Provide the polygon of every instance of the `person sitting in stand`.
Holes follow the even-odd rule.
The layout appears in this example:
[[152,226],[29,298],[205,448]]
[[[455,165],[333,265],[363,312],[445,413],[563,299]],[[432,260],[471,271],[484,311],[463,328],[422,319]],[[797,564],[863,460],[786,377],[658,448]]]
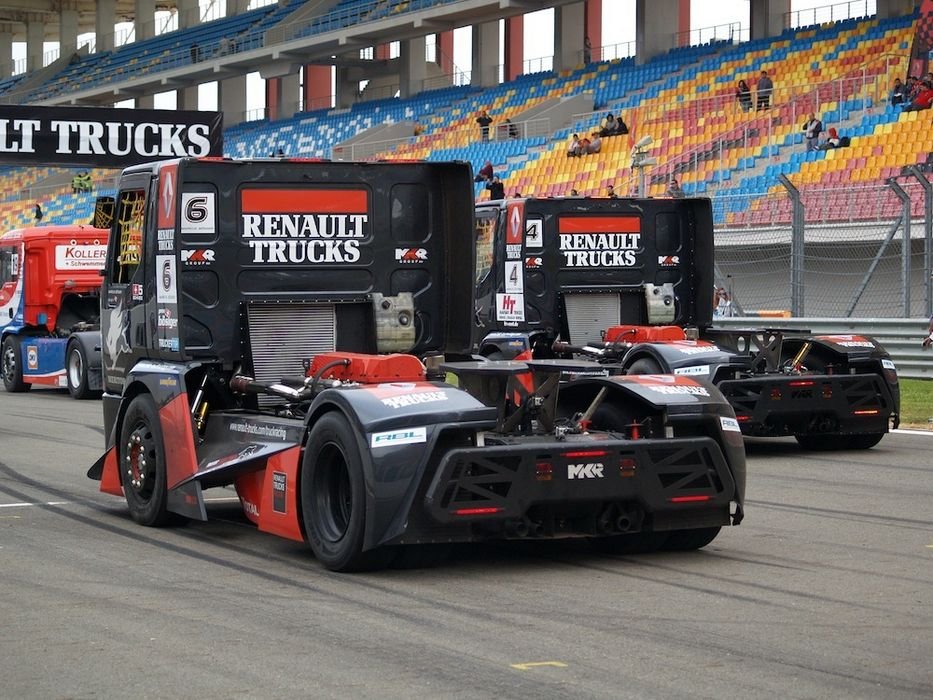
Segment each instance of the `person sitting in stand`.
[[591,139],[586,147],[586,154],[595,154],[600,152],[601,148],[601,138],[599,132],[593,132],[593,138]]
[[613,199],[618,198],[618,194],[615,192],[614,187],[612,184],[608,184],[610,185],[607,185],[607,197]]
[[618,124],[616,119],[612,113],[608,113],[604,120],[600,129],[597,133],[599,137],[607,137],[616,135],[618,132]]
[[903,111],[920,111],[930,108],[933,103],[933,83],[925,79],[920,83],[921,87],[908,106],[903,109]]
[[907,89],[905,85],[901,82],[900,78],[895,78],[894,84],[891,91],[890,96],[891,105],[894,106],[905,102]]
[[817,150],[829,150],[840,147],[841,141],[838,135],[837,130],[833,127],[829,127],[827,138],[821,143]]
[[493,166],[490,160],[486,160],[482,168],[478,172],[473,182],[488,182],[492,180],[494,176],[494,171]]
[[573,134],[570,145],[567,152],[567,157],[578,157],[583,155],[583,151],[580,146],[580,140],[578,134]]

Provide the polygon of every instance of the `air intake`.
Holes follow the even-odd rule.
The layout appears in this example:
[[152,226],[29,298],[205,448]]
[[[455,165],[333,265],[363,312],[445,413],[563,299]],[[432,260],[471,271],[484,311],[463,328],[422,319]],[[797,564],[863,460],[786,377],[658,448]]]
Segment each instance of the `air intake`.
[[[278,381],[286,377],[303,377],[305,373],[304,362],[323,352],[333,352],[336,348],[336,318],[335,307],[330,304],[290,303],[274,304],[250,304],[247,308],[248,331],[253,363],[252,371],[255,378],[260,381]],[[269,396],[259,396],[260,406],[281,403],[281,399]]]
[[619,324],[621,314],[620,296],[616,293],[605,293],[601,294],[564,294],[564,301],[570,337],[569,342],[575,345],[582,345],[587,343],[598,342],[602,339],[602,333],[605,329]]

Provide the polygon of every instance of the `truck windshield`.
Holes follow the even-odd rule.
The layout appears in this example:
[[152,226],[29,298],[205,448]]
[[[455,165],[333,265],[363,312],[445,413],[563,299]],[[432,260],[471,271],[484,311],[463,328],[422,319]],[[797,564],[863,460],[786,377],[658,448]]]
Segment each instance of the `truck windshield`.
[[476,257],[475,264],[476,280],[477,284],[484,279],[492,267],[493,259],[495,232],[498,219],[498,209],[488,212],[478,212],[476,216],[476,230],[475,253]]
[[2,247],[0,250],[0,286],[15,281],[18,273],[18,256],[17,249],[13,247]]

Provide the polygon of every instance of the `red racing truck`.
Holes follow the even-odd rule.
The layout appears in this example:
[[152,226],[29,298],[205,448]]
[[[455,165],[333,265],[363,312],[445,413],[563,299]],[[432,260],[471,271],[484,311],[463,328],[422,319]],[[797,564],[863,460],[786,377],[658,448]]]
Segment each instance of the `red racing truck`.
[[494,359],[510,359],[524,352],[539,359],[583,355],[633,374],[671,373],[700,379],[717,387],[731,404],[745,436],[793,436],[808,449],[872,448],[899,419],[899,389],[895,366],[888,353],[872,337],[857,335],[813,335],[805,330],[788,331],[765,328],[724,329],[713,326],[714,250],[711,203],[706,199],[650,199],[533,198],[479,203],[476,218],[477,269],[474,316],[474,351]]
[[[584,537],[613,550],[702,547],[743,516],[744,450],[733,412],[718,392],[687,377],[587,377],[593,361],[491,362],[470,360],[473,271],[473,206],[471,169],[464,163],[340,163],[292,160],[244,161],[184,159],[128,168],[121,176],[104,280],[102,324],[106,452],[87,474],[101,481],[101,491],[125,497],[132,518],[146,526],[209,516],[202,493],[212,487],[235,485],[245,516],[264,532],[308,543],[322,565],[337,572],[379,567],[441,550],[450,543],[500,538]],[[574,382],[557,381],[569,371],[581,374]],[[458,376],[459,387],[443,381],[449,372]]]
[[105,260],[109,230],[74,224],[74,226],[42,226],[9,231],[0,237],[0,372],[6,392],[21,392],[29,390],[33,384],[67,388],[73,397],[81,399],[99,396],[102,388],[100,368],[100,337],[99,330],[101,274]]

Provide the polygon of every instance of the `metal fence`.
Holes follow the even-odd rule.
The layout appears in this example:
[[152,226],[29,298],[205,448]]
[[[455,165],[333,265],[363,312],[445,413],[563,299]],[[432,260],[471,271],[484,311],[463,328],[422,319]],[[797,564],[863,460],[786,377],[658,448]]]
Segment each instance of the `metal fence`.
[[782,175],[785,190],[755,195],[722,196],[715,198],[717,279],[730,294],[736,309],[745,314],[835,317],[929,317],[933,311],[933,283],[931,261],[933,253],[930,181],[916,166],[903,176],[867,186],[809,187],[801,191]]

